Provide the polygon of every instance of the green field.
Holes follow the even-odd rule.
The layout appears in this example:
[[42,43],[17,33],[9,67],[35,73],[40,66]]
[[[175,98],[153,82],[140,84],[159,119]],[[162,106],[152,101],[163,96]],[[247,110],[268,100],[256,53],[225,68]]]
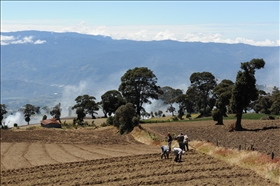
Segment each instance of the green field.
[[[173,116],[167,116],[165,117],[155,117],[148,119],[141,120],[142,123],[149,123],[166,122],[171,122],[176,120],[173,120]],[[210,116],[211,117],[206,117],[198,118],[199,114],[192,114],[190,118],[186,118],[186,116],[183,116],[183,120],[178,120],[175,122],[179,122],[196,121],[203,121],[212,120],[214,119]],[[265,114],[249,113],[245,113],[242,115],[242,119],[257,120],[264,119],[268,117],[269,116]],[[236,119],[235,114],[229,114],[228,117],[225,117],[222,119],[227,120],[231,120]],[[270,115],[272,116],[276,119],[279,119],[280,116],[274,115]]]

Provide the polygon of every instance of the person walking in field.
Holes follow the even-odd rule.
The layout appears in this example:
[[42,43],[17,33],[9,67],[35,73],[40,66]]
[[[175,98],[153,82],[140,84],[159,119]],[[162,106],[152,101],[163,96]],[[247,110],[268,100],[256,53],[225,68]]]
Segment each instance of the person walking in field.
[[169,131],[167,135],[167,139],[169,150],[170,153],[171,151],[171,147],[173,139]]
[[175,156],[175,157],[174,161],[177,162],[179,161],[180,163],[182,159],[182,155],[185,154],[185,150],[184,152],[181,148],[175,148],[174,147],[173,152]]
[[187,134],[184,135],[183,146],[184,147],[183,150],[185,151],[189,151],[188,141],[189,141]]
[[179,143],[179,149],[180,147],[183,151],[184,149],[184,145],[183,140],[184,142],[184,137],[183,133],[180,133],[177,137],[178,145]]
[[169,154],[170,150],[169,152],[169,147],[165,145],[164,145],[162,146],[161,147],[162,153],[161,154],[161,158],[162,160],[164,156],[166,158],[164,159],[169,159]]

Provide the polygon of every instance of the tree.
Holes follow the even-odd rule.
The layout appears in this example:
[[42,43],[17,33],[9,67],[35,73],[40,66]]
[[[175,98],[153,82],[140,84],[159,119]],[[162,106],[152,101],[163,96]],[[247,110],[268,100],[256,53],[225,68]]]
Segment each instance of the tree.
[[186,109],[186,95],[184,94],[182,94],[178,96],[177,95],[176,102],[179,106],[178,113],[178,117],[181,121],[183,118],[182,118]]
[[184,98],[185,104],[185,108],[187,111],[187,112],[191,114],[193,112],[194,112],[198,113],[200,110],[202,103],[202,98],[201,94],[199,90],[192,86],[189,86],[186,92],[186,97]]
[[271,99],[271,95],[266,93],[265,91],[261,90],[259,90],[258,93],[258,99],[251,104],[251,108],[253,108],[256,113],[260,113],[269,114],[271,113],[270,108],[272,104]]
[[242,114],[245,107],[249,106],[250,102],[256,100],[258,97],[258,91],[256,87],[255,70],[258,69],[264,68],[266,62],[262,59],[253,59],[249,62],[245,62],[241,63],[241,67],[239,67],[243,70],[238,71],[233,89],[231,100],[231,106],[232,110],[236,113],[236,117],[237,117],[234,128],[237,131],[243,130],[243,128],[241,124]]
[[159,117],[161,117],[163,113],[161,110],[157,110],[159,111],[157,112]]
[[174,106],[173,108],[173,104],[176,102],[176,98],[182,94],[183,94],[183,91],[179,89],[173,89],[172,87],[166,86],[164,87],[163,88],[162,86],[161,91],[164,93],[160,95],[159,98],[160,99],[166,104],[169,104],[169,107],[166,109],[173,114],[171,115],[174,116],[175,108]]
[[126,104],[126,103],[120,92],[116,90],[112,90],[108,91],[101,96],[101,106],[102,106],[105,117],[107,117],[107,113],[110,117],[112,113],[116,113],[114,112],[122,105]]
[[46,114],[50,114],[50,110],[51,111],[49,107],[48,106],[44,106],[43,108],[42,106],[42,110],[44,110]]
[[50,110],[50,115],[51,115],[57,120],[61,123],[60,116],[61,118],[61,114],[62,108],[61,110],[61,105],[59,102],[56,106],[55,105],[51,111]]
[[217,124],[223,124],[223,116],[226,116],[227,109],[226,107],[230,104],[230,100],[232,93],[233,85],[235,84],[230,80],[225,80],[227,79],[223,80],[213,89],[213,93],[217,96],[217,99],[215,104],[216,108],[212,113],[212,114],[214,121],[217,121]]
[[207,104],[207,100],[212,89],[217,85],[215,77],[209,72],[194,72],[190,77],[191,86],[198,90],[201,94],[203,102],[203,111],[202,115],[206,116],[207,114],[206,110]]
[[152,115],[151,114],[145,111],[146,112],[141,112],[141,117],[144,118],[148,118]]
[[125,105],[123,105],[118,108],[115,113],[114,118],[114,126],[118,128],[120,133],[120,134],[124,134],[125,132],[129,132],[133,130],[134,126],[137,126],[139,122],[139,120],[136,114],[134,107],[132,103],[128,103]]
[[136,109],[136,113],[139,117],[140,116],[140,112],[146,110],[142,107],[144,103],[151,104],[151,101],[148,99],[158,99],[159,94],[161,94],[161,92],[160,87],[156,85],[157,81],[157,79],[153,72],[146,67],[136,67],[136,68],[128,70],[121,78],[121,83],[118,90],[121,92],[127,103],[129,102],[133,104]]
[[270,99],[272,104],[270,110],[272,114],[274,114],[279,115],[280,113],[280,92],[278,88],[276,87],[274,87],[272,92],[271,99]]
[[0,104],[1,113],[0,117],[1,121],[0,119],[0,124],[2,124],[2,120],[3,120],[5,114],[7,114],[7,109],[6,111],[7,108],[5,104]]
[[94,114],[97,114],[96,110],[97,112],[99,109],[98,104],[94,101],[97,99],[93,96],[90,96],[86,94],[82,96],[79,96],[75,99],[76,103],[72,108],[73,109],[77,109],[79,108],[83,109],[86,114],[90,114],[92,117],[93,120],[95,118]]
[[33,105],[29,104],[27,104],[22,108],[18,110],[20,111],[24,114],[25,120],[28,124],[28,126],[31,119],[30,117],[36,113],[36,111],[38,111],[37,107]]
[[77,119],[78,121],[83,122],[83,120],[86,115],[86,114],[83,108],[81,107],[80,107],[76,109]]

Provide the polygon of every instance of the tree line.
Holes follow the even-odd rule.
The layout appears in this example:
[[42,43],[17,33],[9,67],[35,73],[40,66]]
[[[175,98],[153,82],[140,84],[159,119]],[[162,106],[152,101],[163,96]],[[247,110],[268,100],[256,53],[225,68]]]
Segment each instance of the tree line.
[[[217,124],[223,124],[223,117],[226,117],[228,113],[236,114],[236,120],[234,128],[236,131],[243,130],[241,122],[243,112],[251,109],[258,113],[272,114],[279,115],[280,107],[280,90],[275,86],[271,94],[262,90],[258,90],[256,86],[255,71],[264,67],[266,62],[262,59],[253,59],[248,62],[242,62],[240,68],[242,69],[237,72],[236,81],[232,82],[231,80],[225,79],[218,83],[214,75],[209,72],[196,72],[192,74],[189,79],[191,84],[185,93],[180,89],[175,89],[169,86],[161,87],[157,85],[157,78],[153,72],[146,67],[137,67],[133,69],[129,69],[121,78],[121,83],[117,90],[110,90],[101,95],[101,102],[96,102],[96,98],[87,94],[78,96],[75,100],[76,104],[69,108],[69,113],[75,109],[77,116],[77,121],[82,122],[87,113],[94,119],[99,109],[103,110],[104,117],[108,117],[110,123],[119,128],[120,133],[129,132],[134,126],[138,125],[141,116],[159,115],[163,114],[161,110],[147,114],[143,104],[152,104],[151,100],[161,100],[168,105],[167,110],[174,116],[175,110],[174,103],[178,104],[179,108],[177,112],[177,117],[182,120],[183,114],[200,113],[200,117],[212,116],[214,121],[217,121]],[[29,125],[30,116],[40,112],[40,108],[30,104],[26,104],[23,108],[19,109],[25,116],[25,120]],[[61,107],[60,103],[51,109],[45,107],[41,108],[60,121]],[[6,104],[1,104],[1,122],[6,112]]]

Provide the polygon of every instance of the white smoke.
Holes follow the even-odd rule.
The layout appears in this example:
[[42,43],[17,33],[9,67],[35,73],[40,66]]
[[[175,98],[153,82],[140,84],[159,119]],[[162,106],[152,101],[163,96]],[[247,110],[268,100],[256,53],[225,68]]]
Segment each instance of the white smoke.
[[[152,112],[154,113],[159,111],[160,110],[167,116],[171,115],[173,114],[167,111],[168,107],[170,107],[170,105],[166,104],[161,100],[150,100],[151,102],[151,104],[144,104],[143,106],[146,112],[150,113]],[[176,103],[172,104],[172,105],[175,109],[175,110],[174,114],[176,115],[179,108],[179,105]]]
[[[24,116],[22,112],[17,112],[14,114],[8,115],[4,120],[4,126],[8,126],[6,127],[10,128],[14,127],[14,124],[18,124],[16,125],[21,126],[28,125],[28,124],[25,120]],[[30,118],[29,124],[36,124],[40,123],[41,119],[42,121],[42,116],[40,115],[32,115]]]
[[17,126],[25,125],[26,123],[24,119],[24,117],[22,113],[20,112],[18,112],[14,115],[9,115],[5,120],[4,126],[6,126],[10,128],[14,126],[15,123],[19,125]]
[[5,119],[4,126],[7,126],[9,128],[14,127],[15,122],[18,126],[26,125],[26,122],[22,113],[21,112],[17,112],[13,115],[6,116],[8,117]]
[[86,94],[87,94],[87,90],[86,92],[87,86],[87,82],[83,81],[81,81],[78,86],[70,85],[65,86],[62,95],[62,97],[58,99],[56,104],[60,103],[61,104],[62,114],[61,112],[61,117],[65,117],[69,116],[69,107],[71,107],[75,105],[76,104],[75,99],[79,96]]

